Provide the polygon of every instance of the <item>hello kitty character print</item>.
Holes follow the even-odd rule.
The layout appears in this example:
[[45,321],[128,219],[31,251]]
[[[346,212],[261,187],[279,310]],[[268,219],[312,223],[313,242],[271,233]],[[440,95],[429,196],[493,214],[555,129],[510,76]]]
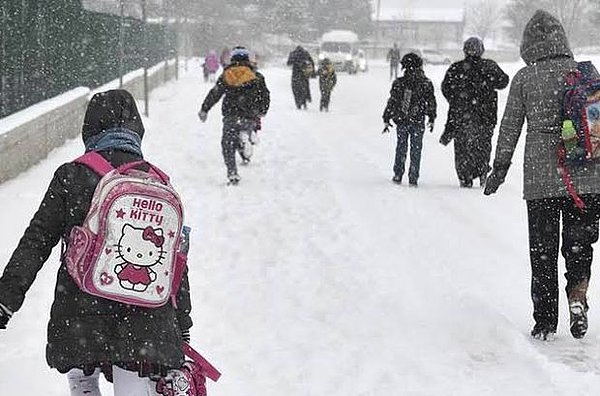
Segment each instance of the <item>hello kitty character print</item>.
[[124,262],[117,265],[114,270],[119,280],[121,286],[125,289],[143,292],[147,290],[149,285],[157,279],[157,273],[151,268],[162,263],[165,252],[162,248],[164,244],[165,240],[162,229],[149,226],[145,228],[137,228],[129,224],[124,224],[122,231],[122,235],[117,245],[117,251],[118,257]]
[[183,209],[179,197],[170,184],[166,175],[151,165],[149,173],[133,169],[136,163],[126,165],[115,169],[100,156],[89,152],[80,161],[103,176],[95,190],[90,210],[82,226],[74,227],[67,243],[65,260],[69,273],[82,290],[93,295],[128,304],[152,308],[162,306],[170,300],[176,306],[176,295],[184,272],[187,266],[187,255],[180,251],[183,223]]

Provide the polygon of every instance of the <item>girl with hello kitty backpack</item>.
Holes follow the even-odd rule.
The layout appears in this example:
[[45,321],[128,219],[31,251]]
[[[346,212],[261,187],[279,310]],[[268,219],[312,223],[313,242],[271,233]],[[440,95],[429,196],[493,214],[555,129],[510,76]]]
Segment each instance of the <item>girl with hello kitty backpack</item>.
[[[186,264],[188,229],[183,226],[183,213],[180,202],[167,177],[160,169],[144,160],[141,148],[144,128],[133,97],[125,90],[112,90],[94,95],[87,108],[82,131],[86,154],[72,162],[64,164],[57,169],[40,206],[0,278],[0,329],[4,329],[13,313],[21,308],[25,295],[53,248],[62,238],[64,247],[50,317],[46,355],[48,365],[67,375],[72,396],[99,396],[98,378],[101,372],[114,383],[114,396],[158,394],[157,383],[151,379],[168,378],[186,366],[196,367],[198,382],[205,376],[219,378],[215,369],[189,351],[189,330],[192,326],[190,298]],[[195,360],[186,363],[185,354]],[[160,391],[167,389],[163,379]]]

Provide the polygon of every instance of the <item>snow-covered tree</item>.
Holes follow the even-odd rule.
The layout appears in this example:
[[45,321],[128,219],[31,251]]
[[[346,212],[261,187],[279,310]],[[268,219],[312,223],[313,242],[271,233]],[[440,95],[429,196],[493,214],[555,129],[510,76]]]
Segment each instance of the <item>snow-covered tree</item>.
[[467,11],[467,25],[466,29],[468,33],[480,37],[483,41],[494,32],[497,30],[500,25],[501,8],[497,1],[498,0],[473,0],[468,3],[466,13]]
[[591,40],[590,32],[596,28],[591,23],[591,18],[594,9],[597,9],[598,4],[597,0],[511,0],[504,10],[507,18],[511,23],[507,33],[517,44],[521,40],[523,30],[527,22],[536,10],[541,9],[548,11],[557,17],[563,25],[572,45],[576,46],[580,45],[584,45]]

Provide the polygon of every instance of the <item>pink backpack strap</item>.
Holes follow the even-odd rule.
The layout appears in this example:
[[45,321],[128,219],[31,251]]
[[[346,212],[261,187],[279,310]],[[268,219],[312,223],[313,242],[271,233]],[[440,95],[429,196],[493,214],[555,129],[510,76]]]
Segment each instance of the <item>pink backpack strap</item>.
[[580,211],[583,212],[585,208],[585,203],[577,193],[565,163],[566,153],[564,147],[560,147],[558,153],[558,163],[562,178],[566,189],[569,194]]
[[186,356],[190,358],[197,364],[201,367],[203,374],[208,378],[216,382],[221,377],[221,373],[196,351],[187,343],[183,342],[183,350]]
[[113,170],[114,168],[103,156],[96,152],[92,151],[79,157],[72,162],[85,165],[102,177]]
[[[95,171],[98,175],[103,176],[115,169],[104,157],[97,152],[91,151],[77,158],[73,162],[85,165]],[[165,184],[169,184],[170,180],[169,176],[157,167],[144,160],[138,160],[121,165],[117,168],[119,172],[124,172],[146,163],[149,167],[151,173]]]

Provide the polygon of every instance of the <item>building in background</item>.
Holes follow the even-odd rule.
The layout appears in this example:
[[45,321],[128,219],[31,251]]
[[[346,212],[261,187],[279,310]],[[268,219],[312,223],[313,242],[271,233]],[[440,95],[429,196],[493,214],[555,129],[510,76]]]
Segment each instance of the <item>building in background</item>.
[[453,49],[462,47],[463,37],[465,26],[465,14],[464,9],[453,9],[445,8],[441,9],[409,8],[381,8],[378,15],[373,15],[374,27],[374,38],[379,45],[389,46],[396,41],[401,48],[413,47],[417,46],[442,49]]

